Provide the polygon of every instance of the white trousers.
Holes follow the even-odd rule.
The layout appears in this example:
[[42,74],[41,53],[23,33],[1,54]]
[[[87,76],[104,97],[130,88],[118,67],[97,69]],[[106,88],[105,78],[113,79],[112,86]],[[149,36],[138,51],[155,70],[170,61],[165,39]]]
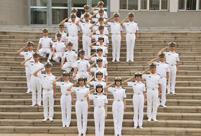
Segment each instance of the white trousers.
[[82,39],[83,49],[85,52],[85,57],[87,60],[89,56],[90,58],[91,52],[91,48],[89,46],[91,43],[91,38],[89,36],[83,35]]
[[71,95],[69,94],[67,95],[61,95],[60,103],[61,105],[62,118],[62,122],[63,126],[69,126],[71,121]]
[[61,69],[66,71],[69,72],[73,69],[72,68],[76,67],[76,62],[65,62],[65,63]]
[[158,104],[158,89],[153,90],[151,89],[147,89],[147,117],[149,118],[156,119]]
[[98,108],[100,107],[95,107],[94,109],[94,113],[95,127],[95,135],[98,136],[104,136],[105,122],[105,108],[104,107]]
[[68,41],[73,43],[73,48],[77,53],[78,51],[78,36],[74,36],[73,38],[73,36],[69,36],[68,39]]
[[134,53],[135,39],[136,39],[135,34],[128,34],[127,32],[126,37],[127,51],[127,60],[132,60],[130,61],[134,60]]
[[50,48],[41,48],[39,51],[40,56],[44,56],[48,54],[49,54],[47,61],[48,59],[48,61],[51,60],[52,56],[52,52]]
[[[78,133],[81,134],[86,134],[87,125],[88,111],[88,102],[86,101],[81,101],[77,100],[76,103],[76,115],[77,121]],[[81,122],[82,120],[83,117],[83,123]]]
[[139,127],[137,126],[142,127],[143,120],[143,116],[144,102],[144,96],[145,95],[141,94],[140,95],[134,94],[133,99],[134,113],[134,127]]
[[119,61],[120,57],[120,53],[121,43],[121,35],[120,34],[118,35],[112,35],[112,52],[113,60],[117,59],[115,60]]
[[[53,89],[49,90],[47,90],[43,89],[43,101],[44,115],[45,118],[53,118],[54,114],[54,100],[53,93]],[[49,114],[48,111],[48,106],[49,108]]]
[[31,80],[30,85],[32,93],[32,105],[39,104],[37,105],[41,105],[41,83],[39,78],[33,75],[31,75]]
[[27,84],[27,92],[31,92],[31,88],[30,84],[31,80],[31,75],[29,71],[29,68],[27,67],[25,67],[26,76]]
[[54,61],[59,62],[60,60],[61,58],[62,60],[63,55],[62,57],[62,52],[55,52],[55,56],[53,58]]
[[121,135],[122,127],[123,118],[124,110],[124,105],[123,101],[117,101],[115,100],[112,105],[112,109],[113,115],[114,125],[115,135]]
[[160,77],[161,83],[161,98],[160,105],[165,105],[166,103],[166,82],[167,84],[166,79],[167,78],[163,77],[161,79]]
[[81,77],[87,78],[88,81],[91,77],[91,75],[87,72],[80,72],[78,71],[76,75],[75,80],[79,80],[77,79]]
[[167,86],[168,90],[167,88],[168,92],[169,94],[170,92],[173,93],[175,93],[175,87],[176,75],[176,71],[177,69],[175,64],[174,66],[170,66],[169,78],[168,87]]

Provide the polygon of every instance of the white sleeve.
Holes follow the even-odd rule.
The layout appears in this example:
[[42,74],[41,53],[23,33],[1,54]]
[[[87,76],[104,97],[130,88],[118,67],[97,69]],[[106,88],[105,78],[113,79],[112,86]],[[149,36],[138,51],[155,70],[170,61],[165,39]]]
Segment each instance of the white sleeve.
[[133,86],[133,83],[131,82],[127,82],[128,87],[129,86]]
[[103,75],[108,76],[108,73],[106,69],[105,70],[104,74],[105,72],[105,74]]
[[124,88],[123,97],[124,98],[126,98],[126,90]]
[[106,39],[103,40],[106,40],[106,43],[109,43],[108,37],[106,35]]
[[65,22],[64,25],[66,28],[68,26],[68,22]]
[[72,87],[71,90],[71,92],[76,92],[76,87]]
[[143,92],[146,92],[145,83],[143,86]]
[[93,94],[89,94],[88,96],[90,100],[94,100],[94,95]]
[[147,75],[148,74],[143,74],[142,77],[142,79],[145,79],[146,81]]
[[113,89],[114,91],[113,87],[109,87],[108,89],[108,93],[109,92],[113,93]]
[[56,86],[61,86],[61,82],[56,82]]
[[107,96],[105,96],[104,103],[107,104],[108,102]]
[[52,47],[55,48],[55,44],[54,42]]
[[91,68],[90,71],[93,73],[95,73],[95,68]]
[[25,55],[25,52],[20,52],[20,55],[23,56]]
[[52,38],[50,38],[50,43],[53,44]]
[[39,44],[42,44],[42,38],[39,39]]
[[176,59],[176,61],[180,61],[179,57],[179,53]]

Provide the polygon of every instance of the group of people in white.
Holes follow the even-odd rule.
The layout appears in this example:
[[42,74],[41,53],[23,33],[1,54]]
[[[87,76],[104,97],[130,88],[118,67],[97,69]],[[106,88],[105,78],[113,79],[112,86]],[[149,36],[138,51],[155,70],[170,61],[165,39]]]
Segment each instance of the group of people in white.
[[[29,41],[26,46],[18,50],[17,53],[23,56],[25,60],[20,64],[26,67],[25,68],[27,83],[27,93],[32,93],[32,106],[41,106],[41,89],[43,89],[43,95],[44,121],[48,120],[53,121],[54,113],[54,99],[56,96],[56,86],[60,87],[61,93],[61,99],[60,99],[62,119],[62,127],[69,127],[71,122],[71,108],[74,101],[74,95],[76,95],[76,101],[75,106],[77,122],[78,134],[80,136],[85,136],[87,131],[87,121],[88,111],[90,108],[90,100],[93,100],[94,108],[95,134],[97,136],[104,136],[105,120],[107,117],[107,107],[108,101],[107,97],[108,93],[112,93],[114,100],[112,105],[112,109],[114,124],[114,132],[115,136],[122,134],[122,126],[124,111],[126,111],[126,90],[121,86],[124,84],[133,88],[134,124],[134,130],[138,127],[142,130],[144,104],[147,104],[147,113],[148,121],[157,121],[157,110],[159,105],[166,107],[166,87],[168,95],[170,93],[175,94],[175,82],[179,64],[179,56],[175,51],[176,43],[170,42],[168,46],[159,51],[159,56],[149,61],[149,68],[142,72],[143,73],[137,72],[130,78],[124,81],[122,81],[121,77],[116,77],[112,83],[108,84],[108,74],[107,70],[108,64],[107,57],[109,45],[108,31],[108,27],[110,27],[112,43],[112,62],[116,61],[120,63],[120,52],[121,42],[123,39],[123,27],[126,31],[127,62],[134,62],[134,46],[137,39],[138,28],[137,23],[134,22],[134,13],[129,13],[128,16],[119,23],[119,13],[114,13],[113,17],[107,19],[107,13],[103,8],[104,4],[101,0],[92,10],[90,15],[89,6],[87,5],[84,6],[85,13],[81,15],[81,19],[77,17],[77,9],[73,9],[70,17],[63,20],[59,25],[59,31],[55,34],[55,43],[48,36],[48,29],[43,29],[43,36],[39,41],[36,52],[33,52],[34,43]],[[60,67],[64,71],[60,77],[56,78],[51,72],[53,64],[49,61],[61,62]],[[47,53],[48,55],[47,63],[43,64],[39,61],[40,57],[46,57]],[[80,32],[82,31],[82,49],[78,51],[78,46],[80,39]],[[141,83],[142,78],[146,80],[146,86],[142,81]],[[91,49],[95,49],[95,53],[91,54]],[[70,79],[71,78],[76,81],[71,84]],[[170,52],[163,52],[169,47]],[[68,34],[63,30],[66,26]],[[114,18],[114,22],[108,22]],[[135,79],[134,83],[129,80]],[[72,77],[70,73],[73,69]],[[128,17],[129,21],[125,22]],[[147,74],[150,69],[151,73]],[[91,66],[89,62],[93,62]],[[89,86],[93,86],[91,90]]]

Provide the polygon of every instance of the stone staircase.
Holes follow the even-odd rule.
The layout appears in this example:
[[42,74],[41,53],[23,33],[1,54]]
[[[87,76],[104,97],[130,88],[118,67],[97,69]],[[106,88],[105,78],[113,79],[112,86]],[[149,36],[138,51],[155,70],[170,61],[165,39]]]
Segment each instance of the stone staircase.
[[[176,88],[176,95],[167,95],[167,108],[159,107],[157,116],[158,122],[147,122],[146,111],[147,107],[144,108],[144,115],[143,130],[137,129],[133,131],[133,111],[132,98],[133,92],[130,87],[124,86],[127,90],[127,109],[124,115],[123,128],[123,135],[136,135],[140,136],[144,135],[160,135],[195,136],[201,136],[201,63],[201,32],[141,32],[135,47],[135,63],[129,63],[125,62],[126,52],[125,34],[121,49],[121,63],[111,63],[111,46],[110,46],[108,58],[109,63],[108,67],[109,81],[113,81],[115,76],[121,76],[123,80],[133,75],[137,71],[142,71],[147,68],[147,61],[157,56],[157,52],[162,48],[166,46],[169,41],[173,41],[177,42],[177,52],[180,53],[180,59],[179,74],[177,75]],[[7,134],[58,134],[77,135],[76,119],[75,112],[75,105],[72,106],[72,122],[70,128],[62,128],[61,118],[60,97],[60,92],[58,87],[57,90],[57,96],[55,100],[55,114],[53,122],[42,122],[43,116],[43,107],[30,107],[31,103],[31,94],[25,94],[26,90],[26,81],[24,68],[20,66],[20,62],[24,60],[22,57],[16,55],[16,50],[26,45],[27,40],[32,40],[35,44],[34,48],[35,48],[39,38],[41,37],[41,33],[36,31],[22,32],[0,31],[0,102],[0,135]],[[113,99],[112,95],[109,93],[108,97],[109,101],[108,108],[108,117],[106,121],[105,135],[113,135],[113,122],[111,106]],[[91,107],[88,118],[88,127],[87,134],[94,135],[93,105]],[[53,63],[54,67],[52,73],[57,76],[61,75],[61,71],[58,63]],[[54,37],[54,32],[50,33],[50,37]],[[41,62],[45,62],[47,59],[41,59]]]

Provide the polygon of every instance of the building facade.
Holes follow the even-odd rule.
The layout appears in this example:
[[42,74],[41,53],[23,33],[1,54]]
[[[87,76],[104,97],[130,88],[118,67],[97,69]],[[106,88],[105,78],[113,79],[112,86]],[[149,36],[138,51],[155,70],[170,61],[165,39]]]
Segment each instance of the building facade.
[[[201,27],[201,0],[102,0],[105,4],[105,10],[107,10],[110,17],[115,12],[119,12],[122,20],[130,12],[135,12],[135,18],[136,22],[138,22],[140,27],[164,27],[162,26],[169,27]],[[17,1],[9,0],[0,0],[0,25],[56,25],[65,18],[69,16],[72,8],[78,8],[78,17],[84,12],[83,6],[87,4],[92,8],[97,5],[99,0],[15,0]]]

